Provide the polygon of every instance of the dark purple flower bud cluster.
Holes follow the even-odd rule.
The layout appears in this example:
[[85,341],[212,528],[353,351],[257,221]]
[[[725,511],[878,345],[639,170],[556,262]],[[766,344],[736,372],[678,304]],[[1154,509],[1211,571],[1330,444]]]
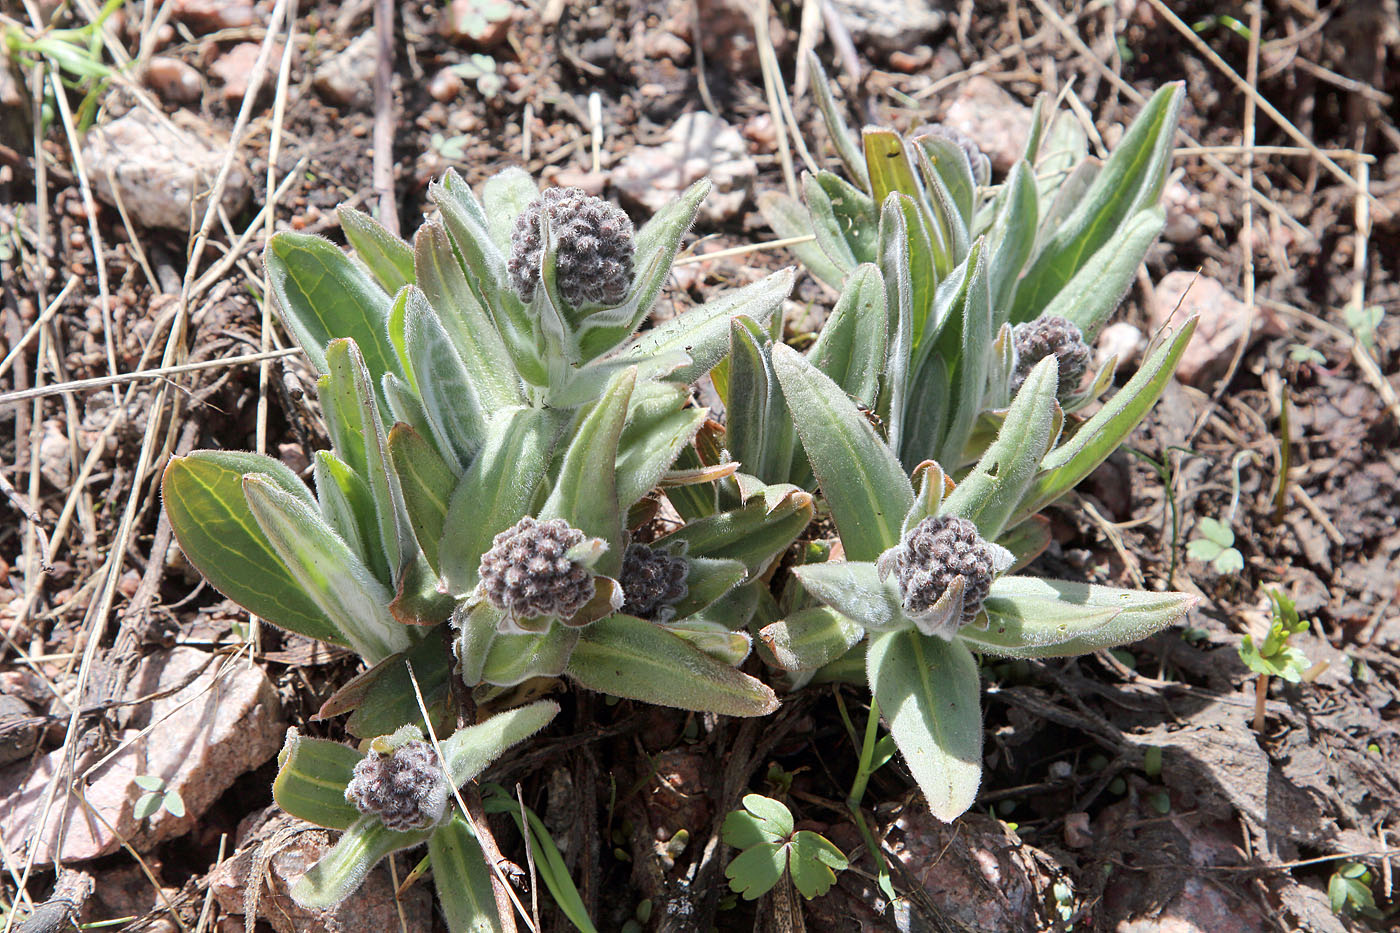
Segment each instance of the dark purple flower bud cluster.
[[403,832],[428,828],[440,821],[445,811],[449,787],[433,747],[424,741],[410,740],[388,754],[372,751],[354,767],[352,779],[346,788],[345,796],[362,814],[378,816],[388,829]]
[[586,535],[562,519],[554,519],[541,522],[527,515],[515,525],[493,537],[493,545],[482,557],[479,567],[482,592],[490,604],[518,619],[552,615],[567,620],[591,600],[595,592],[594,577],[588,568],[567,557],[567,551],[584,541]]
[[892,568],[901,593],[905,612],[912,617],[927,615],[957,578],[963,578],[964,594],[960,625],[973,622],[989,592],[995,572],[995,554],[971,521],[957,517],[932,517],[924,519],[910,531],[901,544],[881,558],[882,576]]
[[508,265],[510,285],[524,301],[532,301],[538,284],[544,245],[540,235],[540,213],[548,215],[549,228],[557,241],[555,277],[562,298],[575,308],[586,304],[617,305],[625,299],[632,277],[635,246],[633,223],[620,208],[600,198],[589,196],[582,189],[553,187],[545,189],[516,219]]
[[641,618],[661,621],[665,611],[689,594],[686,581],[690,566],[685,558],[674,556],[639,543],[632,543],[626,549],[620,578],[624,599],[621,612]]
[[1033,368],[1046,357],[1054,354],[1058,359],[1060,397],[1067,396],[1078,388],[1091,362],[1091,351],[1077,326],[1063,317],[1051,315],[1014,326],[1013,334],[1016,362],[1010,387],[1013,395],[1018,391]]

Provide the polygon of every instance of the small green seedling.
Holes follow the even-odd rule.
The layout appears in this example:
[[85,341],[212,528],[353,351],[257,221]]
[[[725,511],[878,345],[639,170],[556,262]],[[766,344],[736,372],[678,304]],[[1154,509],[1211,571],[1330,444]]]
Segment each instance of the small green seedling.
[[497,70],[497,63],[490,55],[479,53],[472,53],[467,60],[449,69],[465,81],[474,81],[478,92],[485,99],[492,99],[503,87],[503,79]]
[[1198,525],[1201,536],[1188,542],[1187,549],[1188,555],[1193,559],[1210,563],[1219,574],[1235,573],[1243,569],[1244,563],[1242,553],[1235,547],[1235,535],[1229,524],[1209,517],[1203,517]]
[[1358,915],[1379,919],[1383,916],[1377,909],[1370,886],[1372,879],[1371,872],[1364,864],[1353,862],[1345,862],[1330,878],[1328,888],[1329,901],[1332,912],[1337,915],[1347,914]]
[[184,802],[177,790],[167,788],[163,779],[153,775],[139,775],[134,778],[134,782],[145,792],[138,800],[133,811],[135,817],[140,820],[152,817],[160,810],[164,809],[176,818],[184,817],[186,810]]
[[1272,605],[1273,621],[1263,643],[1256,647],[1252,635],[1245,635],[1239,650],[1240,659],[1258,676],[1256,683],[1256,703],[1254,729],[1262,733],[1264,726],[1264,712],[1269,678],[1276,676],[1293,683],[1300,682],[1311,666],[1301,650],[1289,644],[1290,637],[1307,630],[1309,623],[1300,619],[1293,601],[1278,589],[1268,593]]
[[454,19],[454,29],[457,34],[465,36],[477,42],[482,42],[489,38],[495,24],[509,19],[514,14],[514,6],[507,0],[474,0],[474,2],[463,4],[453,4],[449,13]]
[[1375,350],[1375,333],[1385,315],[1380,305],[1363,306],[1352,302],[1343,309],[1344,319],[1359,343],[1368,350]]
[[724,820],[722,834],[725,843],[741,850],[725,870],[732,890],[753,901],[770,890],[780,881],[785,870],[790,872],[793,884],[802,895],[809,900],[826,893],[836,881],[834,872],[848,868],[848,860],[841,850],[820,834],[806,830],[794,832],[793,814],[782,802],[756,794],[748,794],[743,799],[744,809],[731,811]]

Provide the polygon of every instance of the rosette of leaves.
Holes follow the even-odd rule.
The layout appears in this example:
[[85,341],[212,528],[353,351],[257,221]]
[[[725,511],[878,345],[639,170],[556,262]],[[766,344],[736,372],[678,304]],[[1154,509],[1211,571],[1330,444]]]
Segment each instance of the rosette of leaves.
[[[933,459],[954,477],[971,468],[995,442],[1011,396],[1041,356],[1053,352],[1065,363],[1056,403],[1068,420],[1059,445],[1045,452],[1034,482],[1027,486],[1001,541],[1026,561],[1048,543],[1048,526],[1035,513],[1073,488],[1125,439],[1163,392],[1196,326],[1192,317],[1148,354],[1135,376],[1087,419],[1076,413],[1101,397],[1111,382],[1116,360],[1109,359],[1080,379],[1089,344],[1120,303],[1165,221],[1161,201],[1183,92],[1179,83],[1165,87],[1150,99],[1104,163],[1088,157],[1084,132],[1070,114],[1052,115],[1044,99],[1037,103],[1025,155],[999,185],[990,186],[961,143],[946,133],[918,130],[904,138],[890,129],[866,128],[857,142],[839,114],[820,64],[814,67],[818,100],[847,177],[824,170],[804,177],[805,205],[777,192],[760,201],[765,217],[780,236],[814,235],[815,241],[793,247],[811,273],[841,292],[831,314],[805,358],[868,412],[906,470]],[[811,475],[798,452],[771,357],[772,333],[736,322],[733,331],[726,446],[760,480],[811,485]]]
[[[1180,593],[1151,593],[1007,574],[1015,559],[994,544],[1019,514],[1064,426],[1057,399],[1058,362],[1053,355],[1035,366],[1010,406],[994,441],[974,468],[957,483],[933,460],[918,464],[911,479],[895,453],[840,386],[799,353],[779,344],[771,352],[773,369],[844,548],[845,560],[798,565],[793,573],[815,602],[762,629],[762,641],[781,668],[808,673],[863,652],[866,679],[895,743],[937,817],[950,821],[972,805],[980,782],[982,736],[977,657],[1046,658],[1077,655],[1141,639],[1181,619],[1196,599]],[[902,591],[900,576],[890,566],[926,518],[955,518],[970,522],[982,542],[969,553],[974,559],[938,593]]]
[[[536,210],[534,292],[526,303],[512,286],[507,268],[517,217],[540,197],[532,180],[516,169],[487,180],[479,198],[453,173],[430,190],[438,209],[407,245],[365,215],[342,209],[342,225],[358,259],[319,237],[279,232],[264,255],[279,313],[320,375],[317,387],[331,447],[314,455],[314,492],[277,460],[247,452],[201,451],[171,461],[162,484],[167,511],[185,554],[216,588],[256,615],[282,628],[356,651],[371,668],[330,699],[321,715],[354,712],[346,727],[364,739],[420,719],[404,659],[411,662],[433,718],[445,728],[455,721],[449,694],[454,639],[468,683],[513,684],[537,675],[560,675],[587,628],[589,646],[619,665],[642,656],[660,679],[633,688],[628,697],[757,715],[776,704],[771,690],[710,655],[677,632],[705,594],[717,599],[748,571],[692,548],[693,599],[663,627],[651,620],[615,615],[616,580],[629,539],[629,513],[657,487],[712,480],[713,474],[671,468],[707,415],[690,403],[689,384],[727,353],[729,319],[742,313],[766,322],[790,290],[792,273],[784,270],[636,334],[658,297],[679,245],[710,185],[698,182],[639,231],[616,306],[567,302],[559,280],[561,244],[548,212]],[[587,563],[605,599],[565,626],[537,619],[529,632],[466,623],[476,602],[479,566],[494,537],[526,517],[563,520],[594,542]],[[767,517],[780,550],[798,533],[793,515],[810,516],[810,502]],[[729,692],[707,707],[703,690],[677,689],[676,682],[708,677]],[[608,678],[570,671],[594,686]]]
[[[431,765],[410,778],[438,782],[430,791],[436,805],[413,829],[393,830],[375,812],[362,812],[346,790],[365,780],[355,771],[368,757],[389,757],[408,744],[424,747],[424,733],[411,725],[365,742],[361,750],[335,742],[303,736],[291,728],[279,757],[279,771],[273,786],[275,802],[292,815],[343,834],[337,842],[293,887],[290,894],[297,903],[308,908],[332,908],[359,887],[370,870],[389,853],[426,844],[440,903],[451,931],[503,930],[493,889],[492,872],[471,823],[457,803],[456,789],[480,775],[499,755],[545,727],[559,711],[552,701],[539,701],[494,715],[433,745],[428,757]],[[400,795],[421,790],[400,782],[380,791]]]

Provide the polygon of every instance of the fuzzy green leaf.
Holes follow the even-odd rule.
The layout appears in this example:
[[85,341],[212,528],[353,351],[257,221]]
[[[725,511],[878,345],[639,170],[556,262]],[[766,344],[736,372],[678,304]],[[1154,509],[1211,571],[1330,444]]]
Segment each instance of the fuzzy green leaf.
[[850,559],[870,561],[898,541],[900,523],[914,501],[913,489],[901,466],[867,420],[837,385],[789,347],[778,345],[773,350],[773,367],[783,388],[799,434]]
[[659,705],[736,716],[759,716],[775,711],[779,704],[770,687],[710,657],[687,641],[648,621],[620,614],[602,620],[584,629],[565,672],[581,685],[600,692]]
[[491,870],[477,837],[461,814],[455,812],[450,820],[437,828],[429,839],[429,858],[433,873],[435,890],[450,933],[502,933],[506,928],[501,921],[494,897]]
[[[1117,614],[1106,624],[1077,635],[1069,640],[1037,647],[1017,654],[1023,657],[1068,657],[1141,640],[1181,620],[1198,601],[1197,597],[1175,592],[1149,592],[1029,577],[1003,576],[993,581],[987,603],[995,607],[1009,605],[999,600],[1041,599],[1058,601],[1088,615],[1103,610],[1114,610]],[[980,634],[976,629],[964,628],[960,634],[972,641]]]
[[[781,240],[814,235],[812,217],[802,204],[785,193],[770,191],[759,194],[757,201],[759,211],[768,225]],[[805,242],[795,243],[786,247],[812,275],[834,288],[840,288],[844,275],[843,271],[829,258],[817,242],[810,240]]]
[[348,646],[348,641],[319,605],[303,589],[256,522],[243,494],[242,479],[245,474],[260,473],[309,506],[314,502],[309,491],[293,473],[279,461],[258,454],[222,451],[196,451],[185,457],[173,458],[162,478],[162,498],[174,532],[187,558],[216,589],[250,612],[288,630],[324,642]]
[[867,407],[875,407],[881,372],[886,355],[888,314],[885,283],[878,267],[867,263],[859,266],[848,276],[839,298],[808,353],[809,360],[851,397]]
[[809,593],[848,619],[870,631],[888,631],[911,627],[914,623],[903,614],[901,593],[892,575],[882,581],[874,564],[869,562],[828,562],[801,565],[793,571]]
[[814,670],[840,658],[867,634],[862,626],[829,607],[823,606],[801,610],[763,628],[758,635],[779,664],[787,671],[801,671]]
[[782,554],[805,528],[813,516],[812,496],[800,490],[792,490],[771,507],[762,496],[755,495],[741,508],[693,520],[656,543],[659,547],[685,542],[689,556],[716,559],[737,560],[745,566],[750,578],[762,576],[775,558]]
[[1166,224],[1166,213],[1161,207],[1150,207],[1125,220],[1113,238],[1094,253],[1045,307],[1041,316],[1057,315],[1066,318],[1079,327],[1085,340],[1092,343],[1129,291],[1150,248]]
[[973,805],[981,779],[982,726],[978,664],[969,651],[959,640],[948,641],[911,630],[873,635],[867,654],[867,672],[871,689],[899,749],[928,802],[934,816],[949,823]]
[[304,736],[292,728],[288,733],[285,744],[278,757],[278,773],[273,785],[274,801],[291,815],[326,828],[345,830],[362,816],[355,806],[345,799],[345,789],[353,775],[353,769],[364,757],[356,749],[338,742]]
[[394,424],[388,435],[389,452],[402,492],[406,511],[416,538],[428,563],[436,571],[440,569],[439,548],[452,495],[457,485],[457,476],[427,440],[406,424]]
[[420,844],[430,837],[432,831],[396,832],[390,830],[376,817],[363,816],[347,829],[335,846],[295,883],[290,892],[293,900],[302,907],[313,909],[329,909],[340,903],[358,888],[373,867],[392,852]]
[[350,245],[386,293],[393,296],[404,286],[414,282],[414,265],[412,249],[371,216],[355,209],[343,206],[336,210],[341,227]]

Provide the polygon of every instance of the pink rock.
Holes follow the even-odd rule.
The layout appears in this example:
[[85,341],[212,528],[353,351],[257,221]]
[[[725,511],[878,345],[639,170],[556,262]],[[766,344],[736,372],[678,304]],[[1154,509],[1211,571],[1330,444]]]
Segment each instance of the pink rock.
[[1117,925],[1114,933],[1265,933],[1274,927],[1238,894],[1232,896],[1209,882],[1196,877],[1187,878],[1179,894],[1159,910],[1150,915],[1126,920]]
[[[164,227],[184,232],[201,219],[209,192],[225,158],[226,150],[208,143],[199,135],[159,119],[141,107],[109,123],[91,129],[84,142],[84,158],[97,195],[111,205],[118,193],[126,210],[137,224],[147,227]],[[239,212],[247,201],[250,192],[248,176],[240,161],[235,161],[222,194],[222,205],[231,216]]]
[[1031,108],[1017,100],[992,80],[983,76],[975,76],[964,83],[945,111],[943,122],[972,138],[991,161],[994,169],[999,172],[1007,172],[1024,153],[1030,129]]
[[[191,648],[154,652],[143,661],[129,685],[128,696],[134,699],[186,685],[174,693],[138,707],[117,738],[117,751],[89,775],[81,798],[57,794],[42,838],[37,827],[49,779],[64,760],[64,749],[55,749],[32,766],[23,761],[0,772],[0,832],[11,846],[34,845],[36,866],[53,862],[61,825],[63,861],[81,861],[114,852],[123,838],[142,851],[190,831],[202,815],[239,775],[266,762],[279,751],[285,727],[275,689],[260,668],[213,656]],[[177,818],[163,808],[146,820],[135,819],[134,806],[143,792],[134,780],[139,774],[161,778],[165,787],[178,792],[185,804],[185,815]],[[77,773],[83,773],[102,757],[96,754],[78,762]]]
[[612,183],[624,199],[654,214],[699,178],[709,176],[714,184],[713,190],[700,207],[701,216],[713,223],[720,223],[737,215],[747,201],[758,167],[748,155],[746,144],[737,129],[705,111],[685,113],[677,119],[664,143],[658,146],[634,147],[612,171]]
[[[1211,278],[1188,271],[1173,271],[1156,285],[1152,300],[1153,330],[1169,321],[1178,327],[1194,314],[1201,315],[1196,331],[1182,357],[1176,373],[1179,380],[1190,385],[1201,386],[1226,370],[1250,322],[1247,306],[1227,291],[1223,285]],[[1265,333],[1283,333],[1277,315],[1267,307],[1259,306],[1248,340]]]
[[187,24],[195,32],[201,34],[227,29],[244,28],[252,25],[257,21],[252,3],[232,0],[172,0],[173,17]]
[[[209,68],[209,73],[223,83],[222,96],[224,100],[234,104],[241,102],[250,85],[261,49],[258,43],[245,42],[236,45],[216,60]],[[270,84],[270,79],[281,58],[281,46],[274,46],[267,61],[262,88],[266,90]]]
[[371,108],[374,100],[374,83],[377,65],[377,56],[374,32],[365,32],[342,51],[333,55],[319,65],[314,71],[314,86],[321,95],[331,102],[343,107]]
[[156,56],[151,59],[147,66],[145,74],[145,83],[163,99],[175,104],[188,104],[196,102],[201,98],[203,91],[202,81],[199,72],[192,66],[176,58],[165,56]]

